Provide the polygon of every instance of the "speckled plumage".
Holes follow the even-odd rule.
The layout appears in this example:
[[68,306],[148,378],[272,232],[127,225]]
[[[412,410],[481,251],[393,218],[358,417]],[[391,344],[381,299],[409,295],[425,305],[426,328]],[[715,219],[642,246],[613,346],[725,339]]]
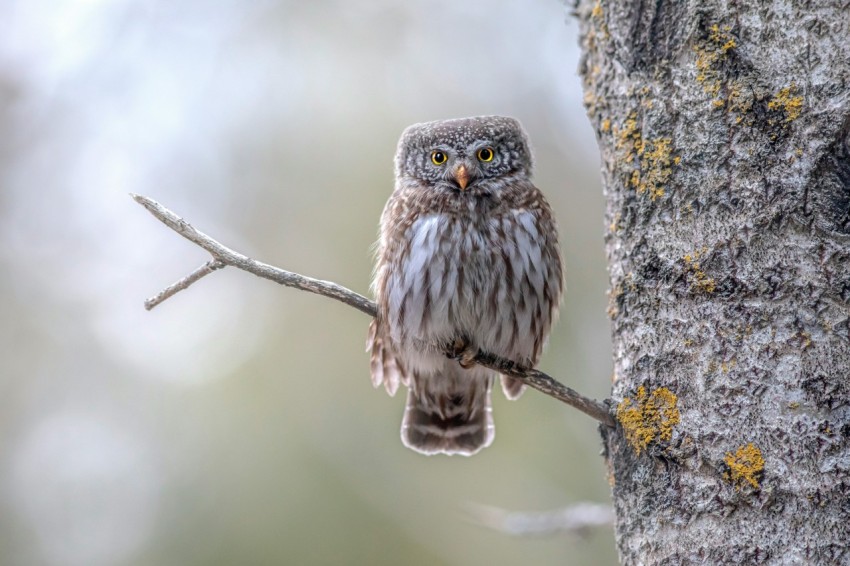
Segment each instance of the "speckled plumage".
[[[396,187],[383,212],[373,288],[378,303],[378,315],[370,328],[371,369],[374,386],[383,385],[392,396],[401,383],[409,388],[401,438],[407,446],[424,453],[471,454],[492,443],[494,432],[490,402],[494,372],[477,366],[466,369],[459,360],[446,357],[446,348],[487,351],[527,366],[536,365],[557,312],[564,283],[555,222],[544,196],[531,182],[532,158],[526,135],[518,121],[510,118],[490,116],[416,124],[404,130],[396,156]],[[509,398],[517,398],[523,390],[521,382],[502,377],[503,388]],[[446,160],[441,165],[432,160],[438,151]]]

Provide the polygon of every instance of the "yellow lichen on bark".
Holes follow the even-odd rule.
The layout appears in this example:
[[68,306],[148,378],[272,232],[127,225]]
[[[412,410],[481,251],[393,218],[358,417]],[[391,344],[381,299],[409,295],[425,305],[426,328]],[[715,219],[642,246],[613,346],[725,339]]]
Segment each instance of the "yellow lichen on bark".
[[696,67],[697,71],[696,80],[703,85],[704,91],[713,97],[719,94],[721,86],[720,74],[718,69],[720,61],[727,56],[728,52],[738,46],[735,38],[730,35],[731,28],[727,26],[721,28],[717,23],[709,28],[708,38],[693,48],[696,55]]
[[797,119],[801,115],[804,99],[802,95],[795,95],[797,90],[796,84],[792,83],[790,86],[782,88],[768,103],[768,109],[773,110],[779,110],[783,112],[785,116],[785,122],[791,122]]
[[624,153],[623,159],[625,163],[633,163],[636,154],[642,153],[643,142],[639,128],[638,128],[636,112],[632,111],[628,116],[625,122],[619,128],[615,128],[616,144],[616,149]]
[[628,442],[638,454],[645,449],[654,441],[669,441],[672,437],[673,428],[679,423],[680,417],[677,405],[677,396],[665,387],[658,388],[647,394],[646,387],[640,386],[637,391],[634,399],[627,397],[618,405],[616,416],[625,433]]
[[597,1],[593,7],[591,13],[591,18],[595,18],[600,19],[603,17],[603,11],[601,1]]
[[694,283],[693,287],[703,292],[710,294],[716,290],[716,284],[715,280],[707,275],[701,268],[698,259],[707,250],[703,249],[702,251],[697,251],[691,254],[684,254],[683,259],[687,269],[692,273],[694,279]]
[[724,476],[724,478],[734,484],[738,489],[746,484],[756,489],[760,488],[758,479],[763,472],[765,463],[761,451],[751,443],[744,446],[739,447],[735,453],[727,453],[724,460],[729,470]]
[[735,123],[740,124],[745,121],[745,117],[749,116],[745,125],[752,125],[754,119],[750,115],[753,104],[753,99],[751,95],[746,93],[741,81],[733,81],[728,88],[728,100],[727,98],[728,111],[736,114]]
[[637,160],[637,168],[628,173],[628,184],[635,189],[638,195],[648,194],[653,201],[665,195],[666,185],[673,173],[673,167],[681,163],[681,158],[673,154],[672,138],[657,138],[649,140],[644,140],[639,129],[636,112],[632,111],[622,125],[614,130],[616,141],[616,148],[622,155],[622,161],[626,164],[634,164]]
[[630,182],[639,195],[648,194],[653,201],[665,195],[665,187],[673,172],[672,167],[680,163],[681,158],[673,155],[671,138],[658,138],[643,144],[640,149],[640,173],[634,171]]
[[600,37],[604,41],[611,37],[605,21],[603,8],[602,5],[601,0],[597,0],[591,11],[591,22],[598,26],[597,31]]

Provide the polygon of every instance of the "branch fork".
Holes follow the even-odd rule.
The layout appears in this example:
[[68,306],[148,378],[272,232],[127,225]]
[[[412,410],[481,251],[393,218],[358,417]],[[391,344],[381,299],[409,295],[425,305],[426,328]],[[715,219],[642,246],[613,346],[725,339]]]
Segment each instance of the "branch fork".
[[[227,247],[197,229],[170,210],[152,199],[141,195],[131,194],[132,198],[144,207],[155,217],[180,235],[208,252],[212,257],[209,261],[145,301],[144,305],[147,310],[152,309],[177,293],[186,289],[204,277],[227,266],[231,266],[282,285],[328,297],[346,304],[372,317],[378,314],[376,304],[367,298],[336,283],[311,278],[257,261]],[[475,364],[490,368],[502,374],[521,380],[530,387],[577,409],[607,426],[615,426],[614,417],[606,404],[584,396],[541,371],[524,367],[490,353],[478,351],[471,360]]]

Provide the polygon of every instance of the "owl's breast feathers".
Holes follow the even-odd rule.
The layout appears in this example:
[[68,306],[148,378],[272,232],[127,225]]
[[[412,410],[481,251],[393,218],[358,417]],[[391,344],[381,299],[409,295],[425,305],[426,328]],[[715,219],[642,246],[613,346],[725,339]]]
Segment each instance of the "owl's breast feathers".
[[527,182],[503,192],[500,199],[438,199],[418,191],[398,190],[384,212],[375,287],[382,323],[386,326],[386,335],[414,369],[428,370],[447,344],[462,336],[473,346],[524,364],[536,364],[557,312],[563,281],[556,229],[548,204],[536,188]]

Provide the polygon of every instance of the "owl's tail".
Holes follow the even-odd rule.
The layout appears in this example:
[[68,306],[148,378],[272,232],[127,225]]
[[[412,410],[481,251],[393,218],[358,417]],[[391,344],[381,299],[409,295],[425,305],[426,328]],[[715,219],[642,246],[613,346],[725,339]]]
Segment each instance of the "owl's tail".
[[429,376],[416,376],[408,393],[406,408],[402,424],[401,435],[403,443],[410,448],[424,454],[459,454],[468,456],[491,444],[494,438],[494,428],[490,398],[493,378],[479,369],[465,370],[454,362],[447,362],[445,372]]

